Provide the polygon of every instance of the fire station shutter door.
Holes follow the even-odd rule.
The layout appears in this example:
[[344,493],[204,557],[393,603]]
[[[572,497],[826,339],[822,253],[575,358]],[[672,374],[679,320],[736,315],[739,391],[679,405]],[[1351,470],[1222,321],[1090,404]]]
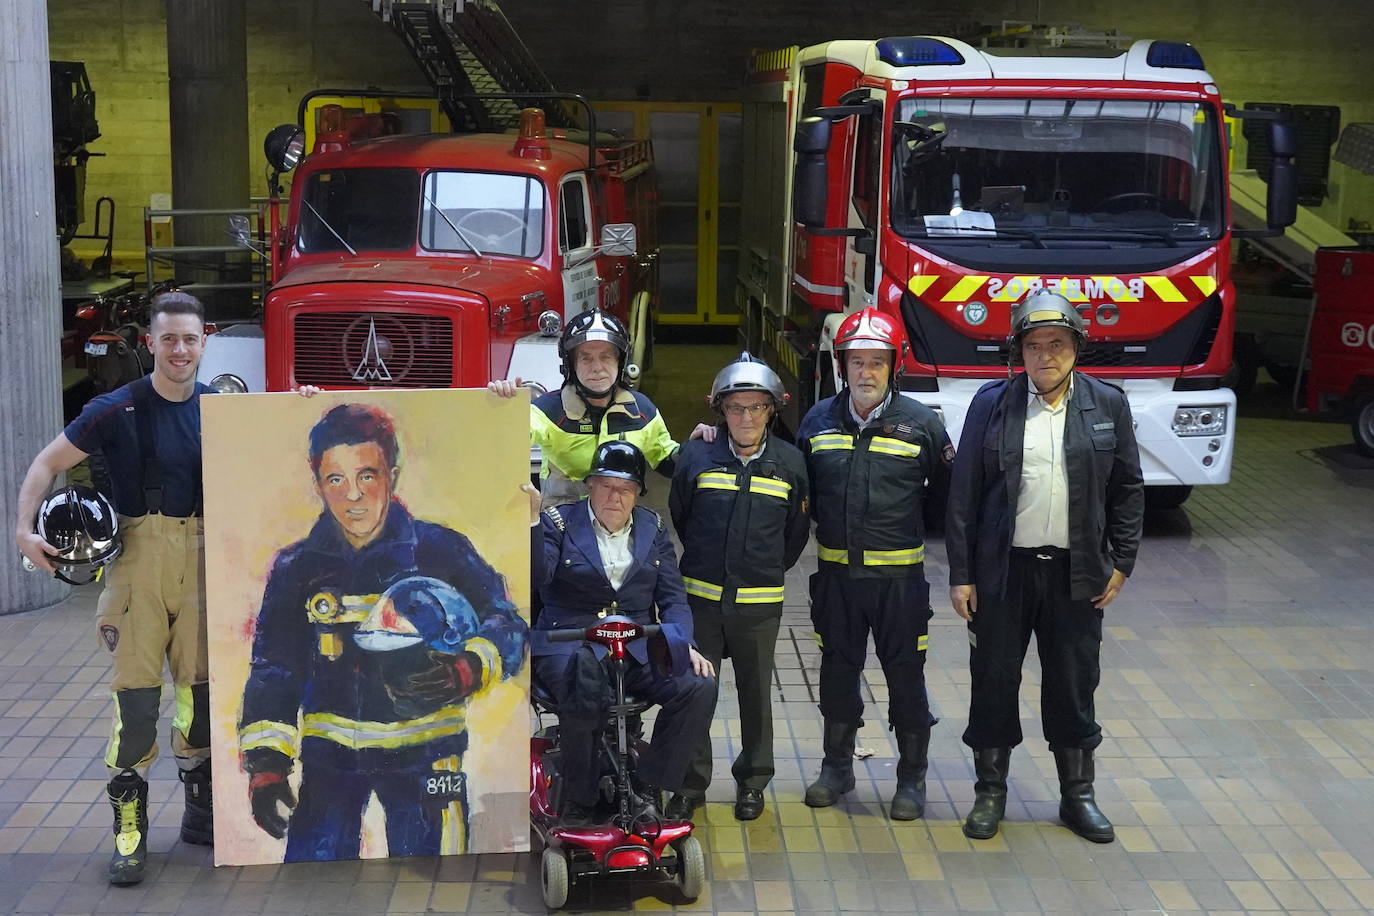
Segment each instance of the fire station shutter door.
[[651,111],[650,116],[650,136],[653,141],[659,191],[660,273],[660,317],[689,316],[693,319],[698,315],[698,244],[699,240],[701,113],[690,111]]

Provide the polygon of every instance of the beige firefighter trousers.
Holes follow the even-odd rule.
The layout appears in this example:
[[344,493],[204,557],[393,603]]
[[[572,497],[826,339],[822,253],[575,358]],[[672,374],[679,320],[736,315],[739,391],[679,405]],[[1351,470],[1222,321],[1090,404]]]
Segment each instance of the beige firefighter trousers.
[[105,763],[115,769],[146,767],[157,755],[156,737],[165,659],[176,690],[171,742],[180,766],[190,769],[209,757],[208,667],[205,615],[203,519],[179,518],[150,514],[139,517],[120,517],[124,553],[105,571],[104,588],[97,605],[97,630],[102,646],[113,655],[112,692],[116,709]]

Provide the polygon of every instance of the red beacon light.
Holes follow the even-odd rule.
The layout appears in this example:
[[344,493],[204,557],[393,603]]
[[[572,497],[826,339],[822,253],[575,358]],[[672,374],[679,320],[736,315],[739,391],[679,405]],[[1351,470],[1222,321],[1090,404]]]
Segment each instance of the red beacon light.
[[346,121],[344,108],[337,104],[328,104],[320,107],[317,117],[317,136],[314,153],[341,151],[348,146],[349,138],[345,129]]
[[515,155],[521,158],[544,160],[551,157],[551,149],[548,139],[545,123],[545,113],[540,108],[526,108],[521,110],[519,131],[513,150]]

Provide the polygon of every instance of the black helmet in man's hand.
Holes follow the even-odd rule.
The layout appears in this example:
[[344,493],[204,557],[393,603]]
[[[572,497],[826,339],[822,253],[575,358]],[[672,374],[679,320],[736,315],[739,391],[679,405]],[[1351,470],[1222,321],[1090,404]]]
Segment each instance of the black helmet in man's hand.
[[57,578],[74,585],[82,585],[97,580],[102,568],[116,560],[122,549],[118,516],[111,504],[101,493],[89,487],[70,485],[51,494],[41,503],[37,515],[35,530],[57,553],[51,557]]

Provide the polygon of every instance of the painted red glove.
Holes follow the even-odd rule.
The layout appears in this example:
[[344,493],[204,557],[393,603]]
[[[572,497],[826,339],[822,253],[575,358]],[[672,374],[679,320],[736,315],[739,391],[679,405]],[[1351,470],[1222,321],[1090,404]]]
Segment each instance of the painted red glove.
[[482,661],[475,653],[467,651],[454,655],[433,650],[426,650],[431,666],[408,677],[406,681],[412,696],[437,705],[450,705],[465,699],[482,686]]
[[288,814],[295,808],[297,801],[284,773],[270,772],[252,773],[249,788],[252,815],[258,826],[273,838],[280,839],[285,836],[288,824],[287,817],[281,814],[278,805],[285,805]]

